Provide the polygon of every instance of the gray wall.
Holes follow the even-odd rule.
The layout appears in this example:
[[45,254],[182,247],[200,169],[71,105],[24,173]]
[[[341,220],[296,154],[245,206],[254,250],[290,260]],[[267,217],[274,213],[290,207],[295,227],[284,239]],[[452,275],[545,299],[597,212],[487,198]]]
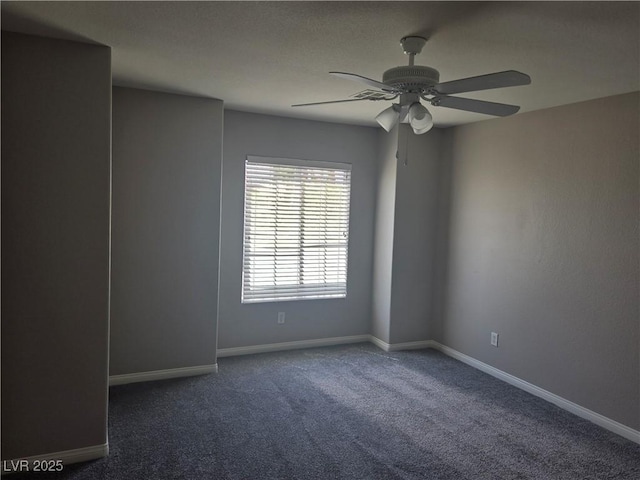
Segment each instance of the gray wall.
[[[489,121],[450,129],[447,140],[450,148],[451,180],[448,273],[440,339],[444,344],[635,429],[640,427],[638,220],[639,136],[639,95],[634,93],[518,115],[507,119]],[[500,333],[499,349],[489,346],[490,331]]]
[[[232,111],[225,111],[223,203],[221,231],[221,268],[219,335],[218,348],[225,348],[343,336],[368,334],[370,330],[372,261],[376,176],[376,129],[293,119]],[[241,304],[241,275],[243,235],[244,163],[247,155],[280,157],[352,163],[351,206],[347,298],[250,304]],[[283,326],[276,323],[278,311],[286,312],[286,322]]]
[[124,88],[113,88],[113,179],[111,345],[110,375],[214,364],[216,360],[216,337],[222,132],[222,101]]
[[2,459],[11,459],[105,444],[107,413],[109,255],[109,222],[111,87],[110,48],[2,32]]
[[391,309],[390,344],[426,340],[431,339],[433,327],[432,311],[437,231],[440,163],[440,154],[442,131],[435,128],[423,135],[414,135],[407,124],[403,124],[404,131],[400,137],[399,159],[397,163],[393,255]]
[[373,269],[372,294],[372,318],[371,335],[387,343],[390,342],[392,277],[393,267],[393,251],[396,187],[397,165],[396,153],[398,144],[397,128],[388,133],[382,130],[378,133],[378,171],[375,219]]
[[423,135],[414,135],[407,124],[402,124],[389,133],[379,129],[378,155],[379,169],[377,190],[372,311],[372,336],[390,344],[429,340],[434,329],[433,312],[433,292],[435,276],[435,258],[437,243],[437,233],[441,145],[442,131],[436,128]]

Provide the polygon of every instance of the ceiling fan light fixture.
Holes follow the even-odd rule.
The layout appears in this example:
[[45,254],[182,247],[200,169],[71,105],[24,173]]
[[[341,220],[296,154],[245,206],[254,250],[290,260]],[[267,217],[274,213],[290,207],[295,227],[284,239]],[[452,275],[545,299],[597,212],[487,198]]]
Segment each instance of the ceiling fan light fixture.
[[531,77],[521,72],[510,70],[454,80],[441,83],[439,71],[429,66],[415,65],[414,57],[422,51],[427,39],[419,36],[408,36],[401,39],[401,44],[405,53],[410,57],[408,65],[395,67],[387,70],[383,73],[382,82],[353,73],[333,71],[329,73],[337,77],[359,82],[366,85],[370,88],[347,99],[298,104],[292,106],[301,107],[368,100],[393,100],[399,97],[399,102],[377,114],[376,120],[388,133],[399,123],[409,123],[414,133],[418,135],[428,132],[433,126],[433,119],[428,110],[419,102],[421,98],[433,106],[502,117],[517,113],[521,107],[506,104],[454,96],[461,93],[527,85],[531,84]]
[[375,118],[378,123],[389,133],[398,123],[400,115],[399,108],[398,110],[397,105],[394,104],[381,112]]
[[417,102],[412,104],[409,109],[408,116],[409,123],[411,126],[415,134],[422,134],[428,132],[433,126],[433,119],[426,107]]

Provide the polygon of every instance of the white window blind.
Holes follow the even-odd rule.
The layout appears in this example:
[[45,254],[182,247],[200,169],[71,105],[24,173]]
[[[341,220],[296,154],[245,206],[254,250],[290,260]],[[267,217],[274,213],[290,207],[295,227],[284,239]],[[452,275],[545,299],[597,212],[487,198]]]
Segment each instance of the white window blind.
[[351,166],[347,164],[257,157],[247,157],[245,168],[244,237],[242,303],[324,298],[338,298],[346,296]]

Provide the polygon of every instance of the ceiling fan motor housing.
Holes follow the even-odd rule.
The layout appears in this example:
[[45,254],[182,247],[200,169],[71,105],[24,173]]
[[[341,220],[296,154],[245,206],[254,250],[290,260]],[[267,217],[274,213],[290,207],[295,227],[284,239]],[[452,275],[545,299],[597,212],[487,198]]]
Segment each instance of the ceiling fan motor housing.
[[439,82],[439,72],[431,67],[414,65],[409,65],[392,68],[384,72],[382,82],[387,85],[395,89],[407,91],[419,91],[427,89],[435,85]]

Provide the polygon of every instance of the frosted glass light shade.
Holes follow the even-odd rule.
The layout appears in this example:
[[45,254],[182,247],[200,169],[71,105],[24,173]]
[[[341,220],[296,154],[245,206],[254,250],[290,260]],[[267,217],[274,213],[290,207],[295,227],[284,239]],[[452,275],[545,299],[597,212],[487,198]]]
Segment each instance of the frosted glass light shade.
[[388,133],[395,127],[398,122],[399,118],[399,112],[396,108],[396,105],[392,105],[378,114],[375,119]]
[[432,117],[428,110],[424,106],[417,102],[410,106],[408,116],[409,122],[415,134],[422,134],[428,132],[433,126],[433,122]]

